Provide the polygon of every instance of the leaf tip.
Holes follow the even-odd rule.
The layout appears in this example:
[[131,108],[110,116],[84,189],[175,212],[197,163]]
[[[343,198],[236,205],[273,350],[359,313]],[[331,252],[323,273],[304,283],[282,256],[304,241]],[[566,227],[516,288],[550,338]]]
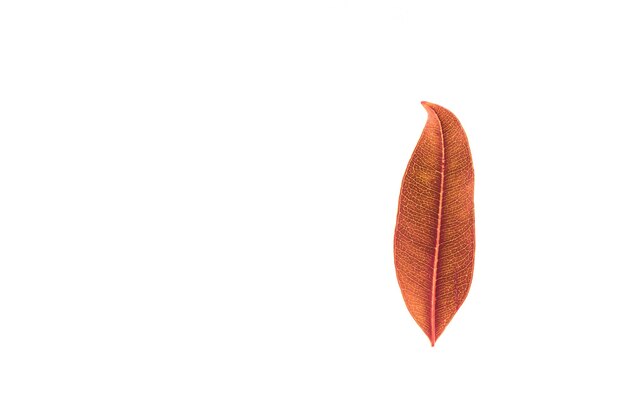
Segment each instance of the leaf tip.
[[437,114],[436,109],[441,107],[433,103],[426,101],[421,101],[422,106],[423,106],[429,115],[429,118],[431,115],[435,115]]

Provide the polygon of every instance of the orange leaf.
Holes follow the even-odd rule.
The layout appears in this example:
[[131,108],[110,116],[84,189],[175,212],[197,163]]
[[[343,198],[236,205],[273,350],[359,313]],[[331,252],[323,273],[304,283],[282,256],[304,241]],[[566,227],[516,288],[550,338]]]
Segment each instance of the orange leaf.
[[429,338],[433,346],[464,301],[469,291],[473,273],[475,246],[473,190],[474,186],[474,176],[471,155],[466,135],[458,119],[448,110],[436,104],[422,102],[428,113],[426,125],[408,164],[401,187],[394,241],[394,256],[397,278],[406,306],[417,323]]

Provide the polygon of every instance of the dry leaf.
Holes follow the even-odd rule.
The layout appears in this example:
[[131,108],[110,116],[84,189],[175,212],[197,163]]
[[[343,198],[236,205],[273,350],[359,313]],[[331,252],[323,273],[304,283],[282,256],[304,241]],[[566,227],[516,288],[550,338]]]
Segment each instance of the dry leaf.
[[448,110],[436,104],[422,102],[428,113],[426,125],[408,164],[401,187],[394,241],[394,257],[397,277],[404,300],[411,315],[429,338],[433,346],[464,301],[469,291],[473,273],[475,246],[473,189],[474,191],[474,176],[471,155],[466,135],[458,119]]

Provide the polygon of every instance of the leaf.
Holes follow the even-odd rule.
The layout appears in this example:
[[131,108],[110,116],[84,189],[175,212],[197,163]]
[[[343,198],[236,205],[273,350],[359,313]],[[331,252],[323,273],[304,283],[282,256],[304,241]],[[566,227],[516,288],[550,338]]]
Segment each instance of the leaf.
[[471,155],[466,135],[458,119],[448,110],[436,104],[422,102],[428,113],[427,122],[406,169],[401,187],[394,241],[394,258],[398,282],[407,308],[417,323],[429,338],[433,346],[462,304],[468,294],[473,275],[475,244],[473,191],[474,187],[474,176]]

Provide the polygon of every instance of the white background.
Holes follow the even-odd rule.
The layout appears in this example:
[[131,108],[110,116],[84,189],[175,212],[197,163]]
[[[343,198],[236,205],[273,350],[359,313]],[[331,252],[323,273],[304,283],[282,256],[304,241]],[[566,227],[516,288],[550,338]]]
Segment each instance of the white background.
[[[626,32],[620,2],[350,1],[155,1],[61,2],[3,1],[0,11],[0,416],[472,416],[625,415],[625,194]],[[402,173],[427,117],[420,100],[441,104],[457,114],[468,134],[475,164],[477,253],[473,286],[465,304],[433,348],[405,309],[394,273],[392,239]]]

